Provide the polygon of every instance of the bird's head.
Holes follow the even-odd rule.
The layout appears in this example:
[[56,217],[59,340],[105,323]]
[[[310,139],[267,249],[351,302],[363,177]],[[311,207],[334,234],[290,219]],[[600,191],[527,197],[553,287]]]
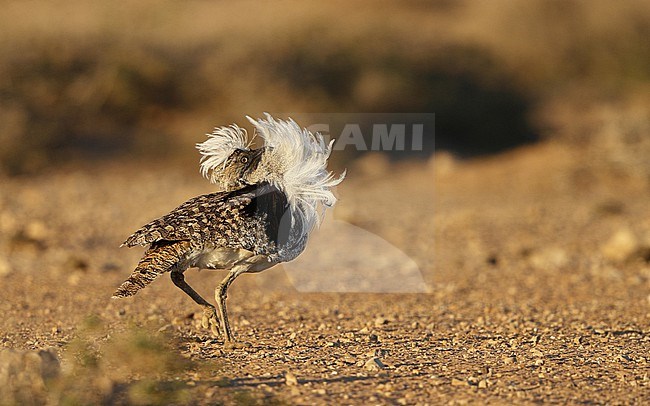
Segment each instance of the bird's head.
[[202,156],[200,168],[202,175],[217,185],[224,191],[233,191],[254,183],[250,178],[250,174],[255,170],[260,163],[264,148],[254,149],[249,148],[251,144],[248,140],[246,131],[235,125],[228,127],[216,128],[209,136],[208,140],[196,145]]
[[229,191],[236,190],[248,185],[252,185],[258,183],[254,175],[261,161],[265,148],[259,148],[257,149],[237,149],[232,152],[226,160],[221,171],[212,171],[212,178],[214,183],[219,183],[223,190]]
[[266,118],[257,120],[247,117],[255,127],[256,132],[264,141],[264,147],[252,149],[245,130],[234,124],[228,127],[216,128],[205,142],[196,145],[203,156],[201,162],[201,173],[212,182],[220,185],[223,190],[235,190],[245,186],[264,182],[274,185],[286,195],[293,217],[298,216],[303,226],[309,230],[319,221],[319,212],[336,204],[336,199],[331,189],[343,180],[345,172],[338,178],[326,169],[333,141],[326,145],[322,136],[301,128],[294,120],[277,120],[266,113]]

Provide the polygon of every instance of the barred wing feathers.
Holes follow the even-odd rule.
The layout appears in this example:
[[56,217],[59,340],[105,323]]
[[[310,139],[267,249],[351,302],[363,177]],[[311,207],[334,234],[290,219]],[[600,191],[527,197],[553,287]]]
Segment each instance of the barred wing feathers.
[[248,186],[233,192],[220,192],[198,196],[189,200],[167,214],[141,227],[124,242],[122,246],[146,245],[164,241],[191,241],[197,243],[207,243],[216,246],[251,249],[261,253],[275,253],[277,244],[288,233],[286,229],[282,230],[281,220],[288,209],[288,205],[285,195],[276,188],[268,184]]
[[220,192],[198,196],[187,201],[165,215],[148,223],[132,234],[122,245],[132,247],[138,245],[143,246],[160,241],[202,240],[206,230],[212,226],[207,222],[220,213],[225,214],[229,211],[235,211],[250,203],[253,196],[248,190],[248,193],[226,192]]

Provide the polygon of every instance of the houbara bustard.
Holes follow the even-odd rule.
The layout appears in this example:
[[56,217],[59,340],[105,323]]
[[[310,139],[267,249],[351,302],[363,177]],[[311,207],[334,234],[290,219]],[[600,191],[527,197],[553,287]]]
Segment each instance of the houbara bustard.
[[[277,120],[266,113],[266,119],[248,119],[254,126],[257,134],[264,139],[264,146],[251,150],[252,140],[248,139],[247,132],[235,124],[214,129],[205,142],[196,145],[202,156],[200,170],[203,175],[222,189],[218,192],[199,196],[189,200],[167,214],[145,225],[129,237],[123,244],[129,247],[150,245],[128,279],[118,288],[112,297],[117,298],[132,296],[165,272],[170,272],[172,281],[204,309],[202,324],[204,328],[210,328],[215,335],[223,335],[225,343],[234,343],[226,308],[227,289],[241,273],[255,273],[295,258],[304,250],[310,233],[321,220],[325,210],[337,203],[331,189],[343,180],[345,173],[337,178],[326,169],[333,142],[326,144],[320,134],[312,134],[292,120]],[[215,290],[216,308],[196,292],[184,279],[184,271],[191,267],[229,270],[228,274]]]

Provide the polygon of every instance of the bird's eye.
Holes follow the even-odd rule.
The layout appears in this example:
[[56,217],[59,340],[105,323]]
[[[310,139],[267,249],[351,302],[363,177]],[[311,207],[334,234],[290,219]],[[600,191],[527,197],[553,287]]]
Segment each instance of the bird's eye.
[[248,157],[246,156],[242,156],[243,157],[240,157],[239,161],[241,162],[239,163],[246,164],[248,161]]

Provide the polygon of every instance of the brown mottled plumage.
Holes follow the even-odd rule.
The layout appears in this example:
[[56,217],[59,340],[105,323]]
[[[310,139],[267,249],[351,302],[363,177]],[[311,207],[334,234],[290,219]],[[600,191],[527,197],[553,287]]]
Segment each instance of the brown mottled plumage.
[[[293,121],[275,120],[267,114],[267,120],[252,121],[266,142],[265,147],[249,150],[244,130],[236,126],[218,128],[212,133],[209,140],[198,146],[204,156],[201,167],[202,173],[223,188],[223,192],[202,195],[189,200],[166,215],[150,222],[131,235],[123,244],[129,247],[150,245],[134,271],[112,296],[118,298],[132,296],[165,272],[170,272],[172,281],[204,309],[203,326],[223,335],[226,343],[232,343],[233,339],[226,311],[227,288],[241,273],[262,271],[278,263],[291,260],[303,251],[310,233],[318,218],[319,206],[331,207],[336,200],[329,189],[341,182],[343,176],[336,180],[325,169],[330,150],[319,136],[300,129]],[[186,283],[182,273],[190,267],[230,270],[215,292],[217,308],[204,299]]]
[[[119,298],[132,296],[150,283],[158,276],[170,271],[173,282],[184,291],[198,304],[204,307],[204,327],[210,326],[216,335],[220,326],[227,341],[233,341],[225,309],[225,289],[240,273],[261,271],[277,263],[272,259],[285,233],[281,230],[280,223],[288,208],[285,196],[274,187],[266,184],[248,186],[236,191],[215,193],[196,197],[183,204],[168,214],[145,225],[128,238],[123,245],[131,246],[151,244],[131,276],[118,288],[112,297]],[[223,283],[226,287],[218,297],[221,321],[221,327],[214,307],[197,293],[184,281],[183,273],[187,268],[196,266],[204,268],[232,270]],[[268,219],[281,219],[276,222]]]

